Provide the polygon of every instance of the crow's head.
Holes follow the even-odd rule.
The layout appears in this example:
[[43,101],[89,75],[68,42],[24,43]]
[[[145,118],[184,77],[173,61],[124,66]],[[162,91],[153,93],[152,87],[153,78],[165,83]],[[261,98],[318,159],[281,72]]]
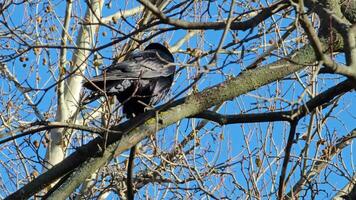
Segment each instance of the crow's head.
[[[162,44],[156,43],[152,43],[148,45],[144,50],[155,50],[164,58],[168,59],[168,61],[173,62],[174,62],[174,58],[170,51],[164,46]],[[165,55],[162,55],[163,54]]]

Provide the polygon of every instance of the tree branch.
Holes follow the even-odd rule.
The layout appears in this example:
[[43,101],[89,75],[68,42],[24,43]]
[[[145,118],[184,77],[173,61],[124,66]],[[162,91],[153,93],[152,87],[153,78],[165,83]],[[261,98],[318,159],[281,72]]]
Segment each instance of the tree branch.
[[28,103],[28,104],[33,110],[35,114],[40,120],[44,120],[44,116],[41,113],[37,107],[33,102],[31,98],[28,94],[26,90],[20,83],[17,79],[9,70],[6,64],[0,63],[0,71],[9,81],[13,82],[16,88],[21,92]]
[[[329,161],[346,147],[352,144],[352,140],[356,138],[356,129],[355,129],[350,132],[350,133],[336,141],[335,145],[328,146],[322,151],[326,153],[320,157],[322,158],[318,161],[316,161],[312,168],[306,173],[306,176],[302,176],[300,179],[293,187],[285,196],[286,199],[295,199],[294,193],[295,194],[299,193],[302,189],[302,188],[307,182],[311,182],[314,178],[316,176],[326,167],[329,165]],[[342,194],[345,195],[345,193]]]
[[125,10],[123,11],[121,10],[109,16],[101,18],[101,22],[106,23],[110,23],[108,22],[113,21],[114,17],[115,19],[124,18],[134,15],[143,11],[144,10],[144,6],[140,6],[133,8],[129,10]]
[[[311,44],[313,47],[315,52],[318,59],[318,60],[322,61],[325,66],[335,73],[337,73],[351,78],[356,79],[356,70],[353,70],[353,68],[338,63],[331,59],[330,56],[325,54],[323,44],[320,40],[317,34],[312,25],[309,21],[307,14],[304,11],[304,5],[303,0],[301,0],[300,3],[299,7],[297,9],[299,13],[300,17],[301,24],[307,35]],[[354,36],[353,33],[352,36]]]
[[[41,175],[25,186],[8,197],[9,198],[25,198],[29,197],[66,173],[81,165],[72,175],[53,195],[61,194],[63,198],[67,196],[89,176],[115,156],[130,148],[146,137],[186,117],[193,116],[213,106],[232,99],[240,95],[256,89],[262,86],[283,78],[305,67],[306,65],[315,61],[315,55],[311,46],[306,46],[301,49],[289,59],[281,60],[267,66],[245,71],[235,78],[230,79],[222,83],[206,89],[197,94],[193,94],[170,104],[170,108],[166,111],[161,112],[156,118],[156,112],[149,112],[143,115],[133,119],[113,129],[120,130],[124,134],[110,134],[107,141],[108,147],[101,157],[96,157],[95,156],[100,150],[98,146],[101,142],[101,138],[97,138],[82,147],[63,161],[55,166],[46,173]],[[91,156],[96,158],[88,160]]]
[[[174,19],[168,17],[149,1],[147,0],[137,0],[147,8],[154,14],[162,21],[167,24],[173,25],[182,29],[187,29],[191,30],[198,29],[204,30],[211,29],[216,30],[225,29],[227,22],[223,21],[224,22],[190,22],[182,20]],[[282,10],[287,8],[290,4],[288,0],[282,0],[274,4],[269,7],[262,9],[262,11],[251,19],[241,22],[232,22],[230,28],[232,30],[246,30],[254,27],[261,22],[268,18],[272,15]]]
[[[262,86],[284,77],[305,67],[304,63],[312,62],[315,58],[309,46],[301,49],[292,59],[295,60],[291,66],[288,61],[283,60],[267,66],[246,71],[235,78],[210,88],[206,89],[200,93],[178,100],[171,104],[171,108],[154,117],[155,112],[151,117],[149,113],[143,116],[139,126],[133,126],[131,131],[123,131],[123,136],[118,138],[113,135],[109,136],[107,144],[109,145],[101,157],[91,159],[87,162],[83,164],[77,170],[53,195],[59,198],[65,198],[92,173],[109,161],[115,156],[130,148],[143,139],[159,130],[172,124],[186,117],[195,115],[213,106],[234,98],[240,95],[258,88]],[[299,61],[304,64],[298,65]],[[145,118],[148,119],[143,125]],[[122,129],[114,129],[117,130],[124,130]]]
[[283,200],[283,196],[285,185],[285,177],[289,161],[290,157],[291,150],[295,136],[296,132],[296,128],[298,124],[298,120],[296,120],[291,122],[290,123],[290,130],[289,134],[285,151],[285,154],[283,162],[282,169],[279,181],[278,198],[278,199]]
[[287,111],[274,112],[266,113],[242,114],[232,115],[225,115],[214,112],[208,110],[198,114],[189,118],[202,118],[208,120],[213,121],[221,125],[233,124],[238,123],[252,123],[263,122],[286,121],[290,121],[301,118],[305,116],[316,108],[322,105],[329,103],[333,98],[351,90],[356,88],[356,84],[352,80],[348,79],[334,86],[319,94],[309,101],[303,105],[298,108]]
[[[11,131],[6,134],[15,136],[9,137],[0,141],[0,145],[24,136],[36,133],[41,131],[54,129],[61,128],[67,128],[79,130],[86,131],[99,134],[102,134],[106,132],[114,134],[118,134],[121,133],[120,131],[110,130],[103,128],[98,128],[81,125],[75,124],[71,124],[64,122],[50,122],[45,121],[41,122],[37,122],[26,125],[23,126]],[[19,134],[15,134],[19,132],[22,132]]]

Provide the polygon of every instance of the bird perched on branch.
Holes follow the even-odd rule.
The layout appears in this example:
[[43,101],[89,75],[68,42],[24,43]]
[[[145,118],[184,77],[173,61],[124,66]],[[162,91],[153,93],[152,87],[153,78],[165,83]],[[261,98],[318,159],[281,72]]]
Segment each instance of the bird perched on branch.
[[173,81],[175,71],[174,60],[173,56],[166,47],[158,43],[151,43],[143,51],[139,51],[129,54],[123,62],[115,63],[103,70],[103,74],[93,77],[83,84],[83,86],[95,92],[97,96],[104,95],[102,91],[106,93],[107,96],[116,96],[118,100],[123,106],[123,113],[127,115],[128,118],[130,118],[144,112],[146,107],[154,105],[164,98],[170,88]]
[[[154,105],[164,98],[168,92],[172,84],[175,72],[174,60],[173,56],[166,47],[158,43],[151,43],[143,51],[139,51],[129,54],[123,62],[114,63],[103,71],[103,74],[93,77],[83,84],[84,87],[93,91],[95,97],[104,95],[103,91],[108,96],[116,96],[118,100],[123,106],[123,113],[126,114],[127,118],[132,118],[144,112],[147,107]],[[128,167],[127,186],[128,192],[128,199],[133,199],[134,197],[132,178],[133,160],[135,153],[135,147],[132,147],[131,149]]]

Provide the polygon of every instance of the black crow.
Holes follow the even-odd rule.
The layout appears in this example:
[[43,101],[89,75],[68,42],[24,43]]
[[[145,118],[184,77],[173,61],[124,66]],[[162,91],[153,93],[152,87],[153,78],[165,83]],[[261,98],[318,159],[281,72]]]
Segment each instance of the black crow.
[[115,63],[105,69],[103,74],[93,77],[82,85],[100,95],[100,91],[99,88],[109,96],[116,96],[118,100],[123,106],[123,113],[127,115],[128,118],[130,118],[144,112],[146,107],[154,105],[164,98],[170,88],[173,81],[175,71],[174,60],[173,56],[166,47],[158,43],[151,43],[143,51],[139,51],[129,54],[123,62]]
[[[123,106],[123,112],[129,119],[144,112],[146,107],[154,105],[164,98],[171,86],[173,81],[175,71],[174,60],[173,56],[167,48],[158,43],[151,43],[143,51],[139,51],[129,54],[123,62],[115,63],[105,69],[103,74],[96,76],[85,82],[83,86],[93,91],[96,97],[104,94],[99,93],[103,91],[109,96],[116,96],[118,100]],[[127,187],[127,199],[134,199],[134,194],[132,180],[133,166],[133,162],[136,149],[135,146],[131,148],[130,155],[128,162]]]

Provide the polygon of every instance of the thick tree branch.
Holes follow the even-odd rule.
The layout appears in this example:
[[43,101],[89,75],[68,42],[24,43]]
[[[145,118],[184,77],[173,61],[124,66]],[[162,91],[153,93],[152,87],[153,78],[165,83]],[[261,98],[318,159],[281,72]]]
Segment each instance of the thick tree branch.
[[320,40],[319,37],[314,29],[312,25],[309,21],[307,14],[305,13],[303,9],[304,5],[302,0],[301,1],[301,5],[299,5],[299,13],[301,17],[300,18],[301,23],[313,47],[315,52],[318,59],[318,60],[322,61],[324,65],[330,69],[332,71],[336,73],[344,75],[351,78],[356,79],[356,72],[353,68],[337,63],[333,60],[331,59],[329,55],[327,55],[323,52],[325,48],[324,49],[323,44]]
[[[82,163],[89,158],[95,156],[100,149],[98,147],[102,139],[98,138],[80,148],[89,153],[84,153],[80,150],[74,153],[62,162],[55,166],[47,173],[43,174],[9,197],[26,198],[32,195],[58,178],[77,167],[81,165],[71,177],[53,195],[59,195],[62,197],[66,197],[80,184],[89,176],[99,168],[109,161],[115,156],[130,148],[149,135],[154,134],[159,129],[161,129],[186,117],[196,115],[213,106],[229,100],[277,80],[279,80],[305,67],[316,60],[314,52],[311,46],[305,46],[294,53],[287,59],[281,60],[267,66],[245,71],[238,76],[215,86],[172,103],[167,111],[162,112],[156,117],[152,117],[156,114],[148,113],[138,118],[131,120],[113,130],[121,130],[124,135],[110,134],[107,142],[108,146],[102,157],[91,158],[87,163]],[[334,46],[335,50],[342,49],[342,46]]]
[[[166,111],[162,112],[159,116],[151,118],[141,125],[137,127],[129,133],[125,131],[122,138],[115,138],[109,136],[107,149],[100,158],[91,159],[86,163],[82,164],[69,180],[52,195],[57,198],[65,198],[81,183],[92,173],[109,161],[115,156],[130,148],[149,135],[154,134],[156,131],[168,126],[186,117],[197,114],[213,106],[234,98],[237,96],[256,89],[262,86],[284,77],[305,67],[303,64],[296,64],[290,65],[289,62],[284,60],[285,61],[280,61],[268,66],[246,71],[235,78],[213,87],[207,89],[195,95],[191,95],[172,104],[172,107]],[[312,62],[315,58],[313,55],[310,46],[302,49],[293,57],[294,63],[305,63]],[[146,114],[145,116],[149,118],[150,116]]]
[[94,155],[99,151],[98,145],[102,139],[98,138],[88,144],[83,146],[84,151],[89,153],[78,153],[83,151],[79,150],[71,155],[62,162],[50,169],[48,173],[43,174],[10,196],[9,197],[26,198],[32,195],[58,178],[77,167],[81,165],[73,176],[61,187],[53,195],[62,195],[62,197],[66,197],[80,184],[89,176],[115,156],[130,148],[149,135],[153,134],[157,131],[186,117],[195,115],[213,106],[241,95],[277,80],[279,80],[305,67],[306,65],[315,61],[315,57],[313,50],[310,46],[306,46],[301,49],[289,59],[281,60],[267,66],[245,71],[238,76],[201,92],[176,101],[170,105],[171,108],[152,118],[155,114],[148,113],[141,117],[132,120],[114,129],[122,131],[124,135],[113,134],[109,135],[107,143],[108,145],[107,150],[99,157],[91,159],[86,163],[83,162]]
[[[1,89],[3,110],[1,133],[10,135],[0,142],[6,154],[2,162],[9,184],[2,188],[4,194],[10,194],[15,189],[22,187],[7,199],[48,198],[52,199],[81,198],[100,198],[110,193],[124,198],[126,176],[124,171],[127,166],[126,150],[141,141],[145,144],[137,161],[142,165],[137,174],[134,186],[140,194],[148,183],[156,183],[155,188],[161,191],[158,198],[185,193],[188,198],[200,194],[217,199],[243,197],[274,197],[289,199],[325,191],[328,196],[339,191],[335,198],[353,198],[356,190],[355,175],[349,172],[350,164],[349,159],[344,160],[355,136],[344,141],[347,147],[336,147],[341,140],[335,137],[343,127],[350,130],[347,117],[353,114],[352,104],[344,93],[354,89],[356,84],[356,20],[355,0],[277,0],[266,4],[232,1],[205,1],[141,0],[135,4],[117,4],[111,9],[111,1],[107,2],[108,7],[102,10],[106,18],[101,19],[102,0],[86,0],[71,8],[73,0],[67,0],[67,4],[59,4],[21,1],[17,3],[0,4],[2,41],[0,47],[3,52],[0,59],[11,61],[6,63],[15,79],[35,84],[34,88],[24,87],[21,81],[10,81],[5,71]],[[93,111],[81,108],[81,80],[88,61],[96,72],[112,59],[110,48],[119,54],[114,58],[114,62],[120,62],[132,51],[153,40],[173,45],[171,49],[181,54],[177,61],[188,60],[186,64],[176,63],[179,69],[175,79],[179,82],[172,91],[175,95],[168,103],[124,123],[119,124],[122,117],[118,111],[122,105],[117,105],[115,112],[105,111],[103,104]],[[242,113],[228,109],[221,114],[216,111],[218,105],[227,104],[227,108],[255,108],[247,99],[264,99],[272,93],[278,101],[271,104],[275,109]],[[215,123],[223,124],[267,122],[261,128],[258,124],[242,126],[244,144],[237,145]],[[38,164],[42,163],[42,147],[50,149],[51,157],[60,158],[53,162],[48,158],[42,174],[38,174]],[[85,121],[96,119],[86,112],[102,115],[102,128],[92,127]],[[344,178],[349,182],[347,186],[326,182],[330,175]],[[55,122],[48,122],[39,116],[43,116],[39,108],[47,110],[45,118],[52,118],[57,109]],[[40,142],[37,138],[50,130],[52,139]],[[288,127],[282,127],[273,121],[285,121],[292,124],[288,138]],[[80,140],[84,145],[74,150],[67,145]],[[319,76],[321,65],[333,76]],[[15,18],[24,9],[27,14],[22,21]],[[300,157],[293,155],[299,138]],[[305,32],[299,34],[289,34],[301,27],[302,23]],[[259,96],[243,95],[256,89]],[[190,89],[194,90],[187,97],[177,100]],[[226,77],[212,88],[209,83],[219,81],[219,77]],[[194,74],[198,74],[188,86],[182,79],[189,81]],[[67,150],[71,151],[72,155],[61,161]],[[329,122],[335,123],[335,130],[329,131]],[[277,102],[289,102],[287,107],[282,108]],[[308,41],[310,45],[300,49],[295,49]],[[256,107],[264,107],[263,102],[257,100]],[[269,183],[262,183],[264,177],[269,177]],[[49,93],[58,95],[52,98],[46,98]],[[283,137],[282,143],[275,140],[275,130],[279,141]],[[67,52],[71,59],[70,64],[66,59]],[[200,81],[207,83],[195,88]],[[69,34],[74,35],[78,40],[74,41]],[[40,122],[33,122],[33,118],[39,118]],[[307,8],[308,16],[304,13],[303,8]],[[183,44],[187,50],[178,48]],[[103,38],[97,33],[100,28]],[[55,188],[46,187],[55,183]],[[159,129],[158,139],[154,136]],[[196,121],[188,118],[202,118]],[[306,32],[310,40],[305,40]],[[222,34],[220,42],[217,34]],[[236,97],[244,99],[236,102]],[[345,64],[340,58],[346,58]],[[73,135],[73,131],[82,133]],[[344,52],[334,57],[335,53]],[[17,68],[20,63],[24,68]],[[48,88],[39,89],[43,85]]]
[[291,120],[290,111],[273,112],[267,113],[245,114],[230,114],[232,115],[224,114],[219,114],[219,113],[208,110],[193,116],[190,118],[200,118],[212,121],[217,123],[220,125],[224,125],[240,123],[251,123],[264,122],[285,121],[289,121]]

